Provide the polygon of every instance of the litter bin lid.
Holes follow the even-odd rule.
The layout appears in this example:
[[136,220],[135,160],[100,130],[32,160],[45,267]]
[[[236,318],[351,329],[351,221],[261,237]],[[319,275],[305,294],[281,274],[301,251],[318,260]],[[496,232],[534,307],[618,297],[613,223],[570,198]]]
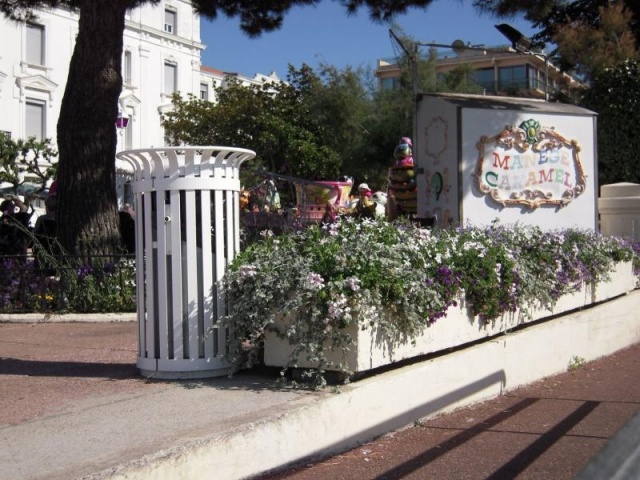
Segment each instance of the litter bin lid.
[[640,184],[630,183],[623,182],[614,184],[604,185],[601,188],[601,198],[609,198],[632,197],[640,197]]

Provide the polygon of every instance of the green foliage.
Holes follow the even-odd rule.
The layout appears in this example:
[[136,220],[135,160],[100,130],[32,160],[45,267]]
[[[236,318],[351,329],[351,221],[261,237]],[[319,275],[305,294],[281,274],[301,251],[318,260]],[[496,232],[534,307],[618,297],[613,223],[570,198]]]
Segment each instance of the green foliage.
[[598,113],[598,179],[600,185],[622,182],[640,183],[640,164],[637,152],[640,151],[640,138],[634,128],[640,123],[640,61],[630,59],[615,67],[606,70],[595,78],[583,98],[582,105]]
[[259,156],[250,166],[260,166],[272,172],[313,180],[335,179],[345,175],[370,183],[375,188],[384,188],[385,176],[394,146],[402,135],[410,135],[412,125],[411,112],[400,106],[397,95],[377,94],[369,71],[347,67],[343,71],[323,64],[317,72],[305,64],[299,69],[289,68],[287,83],[258,86],[244,86],[232,81],[228,87],[216,90],[217,104],[190,97],[186,100],[174,96],[174,111],[165,115],[163,124],[168,135],[178,144],[217,144],[238,145],[255,150]]
[[25,140],[21,139],[15,140],[6,134],[0,133],[0,183],[4,182],[12,184],[13,194],[17,194],[20,186],[27,182],[38,184],[37,193],[45,189],[47,182],[56,175],[56,164],[52,165],[53,159],[57,154],[56,150],[52,148],[50,138],[39,141],[32,137]]
[[567,370],[570,371],[578,370],[586,365],[586,360],[582,357],[576,356],[574,356],[570,359]]
[[[221,320],[237,334],[228,347],[233,361],[260,347],[264,332],[270,331],[287,340],[294,348],[286,367],[295,367],[302,358],[316,367],[308,372],[316,387],[324,385],[323,372],[328,366],[350,377],[345,356],[354,341],[345,328],[352,326],[376,328],[382,337],[412,341],[435,321],[446,321],[447,310],[461,302],[478,322],[493,322],[511,311],[525,317],[534,309],[552,309],[559,298],[576,291],[586,284],[595,285],[607,279],[616,262],[629,261],[637,257],[630,245],[622,239],[602,236],[594,232],[573,230],[546,233],[535,227],[493,225],[487,228],[463,228],[456,230],[426,230],[404,223],[391,224],[383,220],[357,220],[346,218],[333,224],[278,236],[265,232],[263,241],[253,244],[238,256],[225,274],[224,285],[230,304],[229,315]],[[342,354],[342,360],[332,364],[325,353],[332,350]]]
[[371,100],[372,89],[368,82],[369,72],[362,68],[347,67],[342,70],[322,63],[317,72],[306,65],[297,70],[290,67],[287,79],[293,87],[300,91],[301,99],[316,127],[319,141],[328,148],[337,153],[340,159],[340,174],[356,178],[360,181],[368,181],[376,176],[374,172],[385,164],[386,157],[380,156],[378,151],[369,156],[372,141],[369,125],[375,114]]
[[98,261],[92,265],[76,265],[70,264],[59,270],[62,274],[61,279],[65,286],[66,297],[64,301],[68,311],[79,313],[100,312],[134,312],[136,308],[135,261],[131,259],[123,259],[115,263]]
[[599,18],[595,24],[586,20],[580,20],[558,28],[553,38],[558,47],[558,52],[566,62],[577,66],[577,71],[584,74],[589,78],[594,78],[606,68],[614,66],[629,58],[638,58],[635,42],[635,37],[630,25],[632,18],[632,13],[624,7],[624,2],[615,2],[598,8]]
[[[399,89],[379,91],[370,69],[347,67],[341,70],[323,63],[317,71],[304,64],[298,70],[290,65],[286,83],[273,83],[260,86],[247,86],[230,79],[228,87],[216,89],[217,104],[191,97],[186,100],[174,95],[174,110],[164,115],[163,127],[175,143],[196,145],[213,144],[238,145],[255,150],[259,156],[250,167],[261,166],[272,172],[315,180],[325,180],[348,176],[367,183],[375,189],[385,189],[386,173],[392,161],[392,152],[401,136],[412,136],[414,107],[411,79],[405,59],[400,58],[403,80]],[[463,66],[446,75],[438,85],[441,90],[479,93],[479,88],[470,80],[472,69]],[[435,63],[424,58],[420,63],[420,76],[423,90],[435,85]]]
[[300,97],[300,92],[285,83],[272,83],[261,85],[241,85],[237,80],[229,79],[226,87],[216,89],[217,104],[191,97],[185,100],[174,94],[174,109],[163,117],[163,128],[176,144],[205,145],[229,145],[252,149],[258,154],[253,166],[260,165],[273,172],[311,179],[329,179],[338,177],[340,161],[337,154],[319,141],[317,127]]

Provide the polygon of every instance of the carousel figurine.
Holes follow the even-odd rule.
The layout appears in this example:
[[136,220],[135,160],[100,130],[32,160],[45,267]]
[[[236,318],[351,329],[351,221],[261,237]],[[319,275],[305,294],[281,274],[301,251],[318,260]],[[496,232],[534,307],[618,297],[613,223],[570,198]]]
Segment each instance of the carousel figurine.
[[358,195],[359,197],[355,205],[348,207],[343,207],[338,210],[339,214],[361,218],[375,218],[376,214],[376,204],[372,199],[372,191],[366,183],[363,183],[358,186]]
[[400,143],[395,147],[393,155],[396,161],[396,166],[404,167],[407,166],[413,166],[414,162],[412,154],[412,142],[410,138],[406,137],[402,137]]

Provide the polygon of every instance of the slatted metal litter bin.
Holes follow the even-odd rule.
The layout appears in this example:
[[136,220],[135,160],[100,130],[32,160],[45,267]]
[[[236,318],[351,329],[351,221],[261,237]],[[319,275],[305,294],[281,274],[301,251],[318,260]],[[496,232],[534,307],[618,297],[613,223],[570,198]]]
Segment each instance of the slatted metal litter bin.
[[232,367],[221,357],[225,352],[228,333],[224,328],[212,328],[218,318],[227,313],[224,293],[217,288],[217,282],[222,279],[227,265],[233,260],[240,247],[239,195],[240,187],[239,170],[242,163],[255,157],[255,152],[245,149],[215,146],[195,146],[128,150],[117,154],[117,158],[127,162],[135,168],[132,189],[135,197],[138,338],[139,344],[137,367],[143,375],[158,378],[201,378],[226,375]]

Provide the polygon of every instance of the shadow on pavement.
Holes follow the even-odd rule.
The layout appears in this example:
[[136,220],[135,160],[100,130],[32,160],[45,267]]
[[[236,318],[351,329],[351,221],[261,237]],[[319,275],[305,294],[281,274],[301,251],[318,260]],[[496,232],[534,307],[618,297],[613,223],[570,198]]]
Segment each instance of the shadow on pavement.
[[140,378],[134,364],[103,363],[59,361],[25,360],[21,359],[3,358],[0,363],[0,375],[26,375],[32,377],[48,376],[55,377],[91,377],[100,378],[123,379]]

